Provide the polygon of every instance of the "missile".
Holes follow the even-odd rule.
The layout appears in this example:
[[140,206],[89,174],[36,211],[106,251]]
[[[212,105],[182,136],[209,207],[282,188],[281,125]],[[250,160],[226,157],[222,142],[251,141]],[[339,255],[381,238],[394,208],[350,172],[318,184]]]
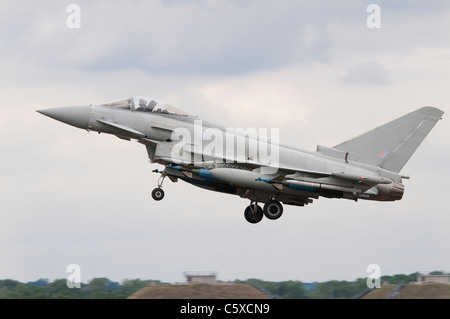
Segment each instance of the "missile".
[[[193,174],[207,180],[228,183],[235,186],[246,188],[254,188],[269,191],[273,191],[273,189],[281,190],[286,187],[295,191],[299,191],[309,193],[320,193],[321,190],[337,191],[346,193],[361,194],[361,190],[357,188],[347,187],[321,183],[309,182],[293,179],[283,179],[283,175],[271,174],[263,174],[247,170],[232,168],[226,168],[222,167],[210,169],[200,168],[188,168],[169,164],[167,167],[178,170],[191,179]],[[391,183],[390,180],[380,177],[366,177],[353,174],[341,173],[333,174],[334,176],[338,176],[342,178],[354,180],[385,184]]]
[[219,182],[223,182],[222,181],[216,178],[211,174],[211,170],[203,168],[199,168],[201,169],[192,169],[192,173],[193,173],[198,176],[205,179]]
[[291,188],[296,189],[293,187],[300,187],[300,191],[302,188],[307,189],[314,189],[315,192],[322,189],[325,190],[329,190],[346,192],[357,193],[361,193],[361,189],[347,187],[339,186],[328,184],[309,182],[302,181],[290,179],[291,180],[286,180],[286,182],[289,186]]
[[386,178],[375,176],[367,176],[349,173],[341,172],[337,172],[339,173],[332,173],[332,176],[338,177],[340,178],[363,183],[365,182],[379,184],[388,184],[392,183],[392,180]]
[[235,186],[246,188],[253,188],[265,190],[269,191],[273,191],[273,186],[269,184],[260,182],[256,180],[258,178],[271,179],[277,176],[273,175],[268,175],[262,174],[247,170],[231,168],[212,168],[209,172],[213,177],[223,182],[231,184]]
[[256,181],[262,181],[269,184],[272,184],[275,188],[280,189],[282,188],[281,185],[289,188],[295,190],[314,193],[318,192],[321,190],[329,190],[346,192],[355,193],[361,193],[361,190],[354,188],[339,186],[328,184],[309,182],[302,181],[293,179],[281,180],[277,180],[266,178],[257,178]]
[[219,180],[210,174],[210,170],[209,169],[201,168],[188,168],[177,165],[174,165],[170,164],[165,167],[169,168],[174,169],[183,173],[186,177],[191,178],[195,175],[208,180],[219,182],[221,182],[221,180]]

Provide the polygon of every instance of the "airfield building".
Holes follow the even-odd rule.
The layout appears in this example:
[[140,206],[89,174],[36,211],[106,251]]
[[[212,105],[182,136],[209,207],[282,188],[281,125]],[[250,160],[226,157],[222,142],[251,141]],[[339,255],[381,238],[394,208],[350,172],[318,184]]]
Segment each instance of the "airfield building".
[[186,278],[186,284],[202,283],[213,284],[217,283],[216,279],[217,275],[217,272],[194,271],[188,271],[183,273]]
[[450,275],[418,275],[417,280],[417,284],[427,283],[432,282],[441,283],[450,284]]

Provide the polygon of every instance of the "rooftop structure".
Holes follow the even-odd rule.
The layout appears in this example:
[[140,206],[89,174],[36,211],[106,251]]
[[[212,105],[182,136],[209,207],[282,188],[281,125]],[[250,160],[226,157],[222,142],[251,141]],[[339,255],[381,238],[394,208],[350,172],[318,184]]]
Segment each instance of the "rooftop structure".
[[450,284],[450,275],[443,275],[445,274],[439,275],[422,275],[422,274],[417,276],[417,284],[427,283],[430,282],[434,282],[441,283]]
[[205,271],[187,271],[183,273],[186,278],[186,283],[189,284],[198,283],[202,283],[215,284],[216,280],[217,272]]

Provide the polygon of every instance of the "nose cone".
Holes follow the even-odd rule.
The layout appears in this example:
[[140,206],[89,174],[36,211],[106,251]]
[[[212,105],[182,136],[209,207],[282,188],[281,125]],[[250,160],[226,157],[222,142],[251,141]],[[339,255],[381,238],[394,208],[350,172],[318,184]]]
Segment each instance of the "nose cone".
[[40,113],[54,119],[62,122],[79,128],[85,129],[87,128],[91,113],[91,109],[90,106],[74,106],[72,107],[64,107],[38,110],[36,111]]

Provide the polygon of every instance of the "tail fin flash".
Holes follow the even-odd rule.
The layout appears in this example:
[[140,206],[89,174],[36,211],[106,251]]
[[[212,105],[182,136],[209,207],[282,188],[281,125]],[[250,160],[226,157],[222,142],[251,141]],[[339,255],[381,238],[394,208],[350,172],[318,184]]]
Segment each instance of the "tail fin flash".
[[385,169],[393,171],[398,173],[403,167],[444,113],[443,111],[433,107],[423,107],[415,111],[401,117],[354,138],[335,146],[334,148],[346,152],[361,155],[357,162],[361,162],[373,165],[377,165]]

